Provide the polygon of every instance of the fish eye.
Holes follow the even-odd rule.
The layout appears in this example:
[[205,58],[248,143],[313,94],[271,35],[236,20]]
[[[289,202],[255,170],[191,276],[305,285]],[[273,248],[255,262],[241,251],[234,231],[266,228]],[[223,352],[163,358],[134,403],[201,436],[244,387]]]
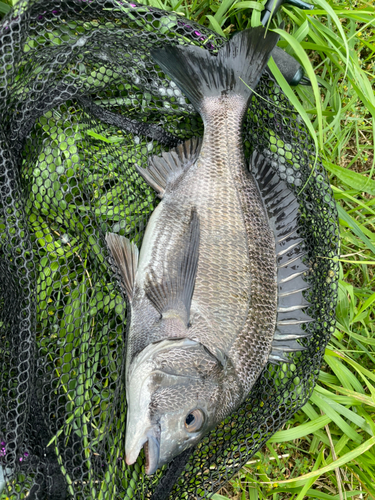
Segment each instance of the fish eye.
[[200,409],[196,409],[188,413],[185,419],[185,428],[186,428],[188,432],[195,432],[199,431],[202,427],[204,422],[204,414]]

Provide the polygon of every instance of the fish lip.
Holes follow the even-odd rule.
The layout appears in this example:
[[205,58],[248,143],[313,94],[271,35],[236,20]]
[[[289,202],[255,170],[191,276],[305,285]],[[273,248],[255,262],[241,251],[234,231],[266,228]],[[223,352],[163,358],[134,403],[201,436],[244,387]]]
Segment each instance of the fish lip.
[[148,476],[152,474],[158,469],[160,456],[160,440],[159,436],[160,432],[158,432],[153,429],[149,429],[142,439],[138,442],[137,446],[127,452],[125,461],[127,465],[133,465],[136,461],[143,446],[146,460],[145,472]]
[[137,453],[134,453],[132,449],[130,452],[126,452],[126,456],[125,460],[127,465],[133,465],[136,461],[142,447],[145,443],[147,441],[147,437],[145,437],[145,438],[142,442],[137,448]]
[[160,455],[160,444],[158,439],[154,435],[149,435],[147,440],[143,446],[146,460],[145,471],[146,475],[152,475],[158,468],[159,461]]

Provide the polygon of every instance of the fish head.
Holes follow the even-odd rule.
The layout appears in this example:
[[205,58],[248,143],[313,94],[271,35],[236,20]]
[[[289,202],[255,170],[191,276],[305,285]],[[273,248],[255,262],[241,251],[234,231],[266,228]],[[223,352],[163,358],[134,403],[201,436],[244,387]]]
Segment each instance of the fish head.
[[127,382],[127,390],[128,405],[126,439],[126,460],[128,464],[134,464],[143,446],[146,459],[146,474],[152,474],[159,468],[187,449],[198,443],[206,433],[216,426],[220,419],[220,382],[222,366],[201,344],[190,340],[163,341],[147,347],[129,371]]

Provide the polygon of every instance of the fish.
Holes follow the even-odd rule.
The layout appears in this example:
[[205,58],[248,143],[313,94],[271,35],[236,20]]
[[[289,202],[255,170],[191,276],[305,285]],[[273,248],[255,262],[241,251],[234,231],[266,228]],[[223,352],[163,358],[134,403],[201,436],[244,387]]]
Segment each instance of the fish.
[[158,156],[149,157],[147,168],[136,166],[137,173],[154,189],[161,201],[151,215],[145,231],[140,252],[134,242],[116,233],[106,233],[106,239],[113,268],[118,271],[130,310],[130,322],[127,333],[126,375],[127,418],[125,448],[127,465],[134,464],[143,447],[146,459],[145,473],[150,475],[184,451],[197,445],[205,435],[233,412],[245,400],[267,363],[289,362],[288,353],[303,350],[300,340],[307,335],[303,325],[311,320],[304,310],[309,305],[302,292],[307,289],[305,255],[299,221],[299,205],[293,193],[272,167],[272,162],[256,149],[248,162],[245,158],[241,130],[250,99],[278,40],[277,34],[260,27],[239,32],[215,55],[195,46],[167,46],[153,50],[151,55],[162,71],[172,79],[202,117],[204,125],[203,139],[193,138]]

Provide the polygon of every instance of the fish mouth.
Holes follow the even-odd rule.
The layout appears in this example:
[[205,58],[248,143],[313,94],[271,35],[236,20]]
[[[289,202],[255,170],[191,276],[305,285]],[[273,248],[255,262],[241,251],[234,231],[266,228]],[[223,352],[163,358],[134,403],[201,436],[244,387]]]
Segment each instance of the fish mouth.
[[153,433],[149,432],[141,441],[137,446],[128,451],[126,455],[126,462],[129,466],[135,463],[143,446],[146,461],[145,468],[145,473],[149,475],[153,474],[157,470],[159,466],[160,450],[160,444],[158,439]]
[[158,440],[154,436],[150,436],[143,446],[146,462],[145,468],[145,472],[147,475],[151,475],[157,470],[159,461],[160,451],[160,445]]

